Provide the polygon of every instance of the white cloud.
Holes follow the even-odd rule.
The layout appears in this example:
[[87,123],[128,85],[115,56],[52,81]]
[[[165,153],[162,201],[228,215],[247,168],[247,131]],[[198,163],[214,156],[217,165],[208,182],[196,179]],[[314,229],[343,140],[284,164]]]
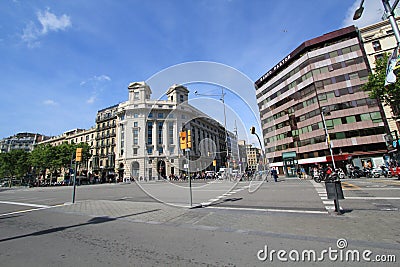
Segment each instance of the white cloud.
[[89,79],[85,80],[80,83],[80,86],[89,88],[92,90],[91,95],[86,101],[86,103],[91,104],[95,103],[96,100],[97,102],[98,97],[104,89],[105,85],[105,82],[107,82],[111,81],[111,78],[107,75],[103,75],[96,76],[98,75],[96,75]]
[[22,40],[27,43],[28,47],[32,48],[40,46],[39,38],[47,34],[52,31],[56,32],[60,30],[65,30],[72,25],[70,17],[64,14],[58,17],[54,14],[47,10],[43,11],[45,12],[39,11],[37,13],[37,18],[41,26],[36,25],[34,22],[30,21],[27,26],[23,29],[23,33],[21,37]]
[[55,106],[59,104],[53,100],[48,99],[48,100],[43,101],[43,104],[49,106]]
[[348,10],[342,26],[345,27],[350,25],[354,25],[360,28],[364,27],[368,25],[380,22],[384,12],[384,8],[382,2],[379,0],[365,0],[364,5],[364,10],[361,18],[355,21],[353,20],[353,16],[355,12],[359,7],[361,0],[356,0],[352,6]]
[[71,26],[71,22],[70,17],[64,14],[59,17],[52,13],[47,10],[42,13],[40,10],[37,14],[37,17],[42,27],[42,31],[41,29],[42,34],[47,34],[48,31],[55,31],[64,30],[69,27]]
[[95,101],[96,100],[96,96],[94,95],[92,95],[86,102],[89,104],[93,104]]
[[99,81],[111,81],[111,78],[109,76],[105,75],[101,75],[99,76],[94,76],[94,78],[92,79]]

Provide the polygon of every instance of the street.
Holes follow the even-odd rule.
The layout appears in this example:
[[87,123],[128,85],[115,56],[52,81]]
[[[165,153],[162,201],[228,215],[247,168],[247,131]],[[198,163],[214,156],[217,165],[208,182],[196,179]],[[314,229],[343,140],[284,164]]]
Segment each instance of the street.
[[[394,260],[400,261],[400,247],[399,213],[400,205],[400,181],[395,179],[355,179],[342,181],[345,199],[340,201],[344,215],[336,215],[332,210],[332,201],[327,199],[322,190],[323,185],[307,180],[280,178],[279,182],[235,182],[219,181],[208,184],[201,182],[193,183],[193,208],[189,208],[189,190],[186,183],[170,184],[166,182],[91,185],[77,187],[76,204],[71,203],[72,187],[0,189],[0,258],[3,266],[22,266],[29,262],[32,266],[153,266],[157,265],[174,266],[245,266],[286,265],[314,266],[318,265],[335,266],[378,266],[377,260],[386,260],[381,266],[397,266]],[[331,249],[344,253],[357,250],[361,253],[360,260],[331,257],[321,251]],[[295,257],[299,251],[316,251],[315,260],[310,254],[304,259]],[[364,251],[372,251],[368,257],[362,257]],[[288,252],[278,255],[279,250]]]

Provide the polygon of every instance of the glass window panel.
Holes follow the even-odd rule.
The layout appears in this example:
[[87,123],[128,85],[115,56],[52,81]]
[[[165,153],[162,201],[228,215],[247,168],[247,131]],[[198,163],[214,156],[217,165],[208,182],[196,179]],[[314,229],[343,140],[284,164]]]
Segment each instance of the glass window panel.
[[346,122],[348,123],[352,123],[356,122],[356,120],[355,116],[350,116],[346,117]]
[[371,117],[369,113],[365,113],[367,114],[362,114],[360,115],[361,119],[361,121],[366,121],[371,120]]
[[382,118],[380,113],[378,112],[374,112],[370,113],[373,123],[374,122],[382,122]]
[[342,122],[340,118],[337,118],[332,120],[333,121],[333,125],[335,126],[343,124],[342,123]]
[[345,139],[346,137],[344,132],[339,132],[334,135],[336,135],[336,139]]

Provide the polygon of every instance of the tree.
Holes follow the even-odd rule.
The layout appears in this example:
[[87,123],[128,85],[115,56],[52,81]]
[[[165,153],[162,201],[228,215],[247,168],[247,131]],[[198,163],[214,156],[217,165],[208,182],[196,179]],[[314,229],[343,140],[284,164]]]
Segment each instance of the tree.
[[386,54],[381,58],[376,60],[375,69],[374,73],[369,74],[368,78],[368,82],[363,85],[363,90],[368,91],[370,98],[380,100],[384,104],[391,107],[394,115],[398,117],[400,114],[400,77],[397,77],[397,81],[393,84],[385,86],[386,72],[387,62],[390,55]]
[[43,144],[35,147],[30,156],[30,160],[32,167],[34,167],[39,173],[43,172],[44,176],[44,179],[46,176],[46,169],[50,169],[51,165],[52,153],[52,146],[48,144],[43,145]]
[[12,150],[7,153],[0,153],[0,175],[3,177],[9,177],[10,187],[12,178],[20,178],[22,182],[22,180],[28,173],[30,169],[29,153],[23,150],[18,149],[16,150]]

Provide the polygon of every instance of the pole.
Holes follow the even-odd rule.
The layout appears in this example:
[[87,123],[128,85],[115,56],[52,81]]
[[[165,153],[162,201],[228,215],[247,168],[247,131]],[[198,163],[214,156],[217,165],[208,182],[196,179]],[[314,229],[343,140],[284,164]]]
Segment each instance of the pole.
[[265,162],[266,158],[265,160],[265,155],[262,145],[261,141],[257,133],[253,133],[257,136],[259,142],[263,158],[263,170],[265,175],[268,175],[264,172],[266,171],[265,166]]
[[[224,121],[225,137],[226,153],[227,167],[229,171],[229,161],[228,157],[229,157],[228,138],[226,122],[226,109],[224,99],[224,95],[225,95],[223,87],[221,89],[221,99],[223,104],[224,116]],[[225,173],[227,173],[226,171]]]
[[333,153],[330,140],[326,125],[324,113],[324,108],[321,113],[322,117],[323,123],[324,128],[326,137],[327,138],[328,148],[329,148],[332,161],[334,170],[336,170],[336,167],[333,155]]
[[[400,35],[398,26],[394,17],[392,8],[390,7],[389,2],[388,0],[382,0],[383,5],[386,13],[388,16],[389,21],[393,30],[397,43],[398,46],[400,42]],[[398,2],[399,1],[396,1],[393,7],[393,9],[395,8]]]
[[76,181],[77,167],[77,163],[75,160],[75,166],[74,175],[73,186],[73,190],[72,203],[75,203],[76,187]]
[[187,157],[188,160],[186,161],[188,162],[187,165],[187,170],[189,177],[189,181],[190,197],[190,207],[192,207],[192,186],[191,182],[190,167],[190,149],[186,149]]

